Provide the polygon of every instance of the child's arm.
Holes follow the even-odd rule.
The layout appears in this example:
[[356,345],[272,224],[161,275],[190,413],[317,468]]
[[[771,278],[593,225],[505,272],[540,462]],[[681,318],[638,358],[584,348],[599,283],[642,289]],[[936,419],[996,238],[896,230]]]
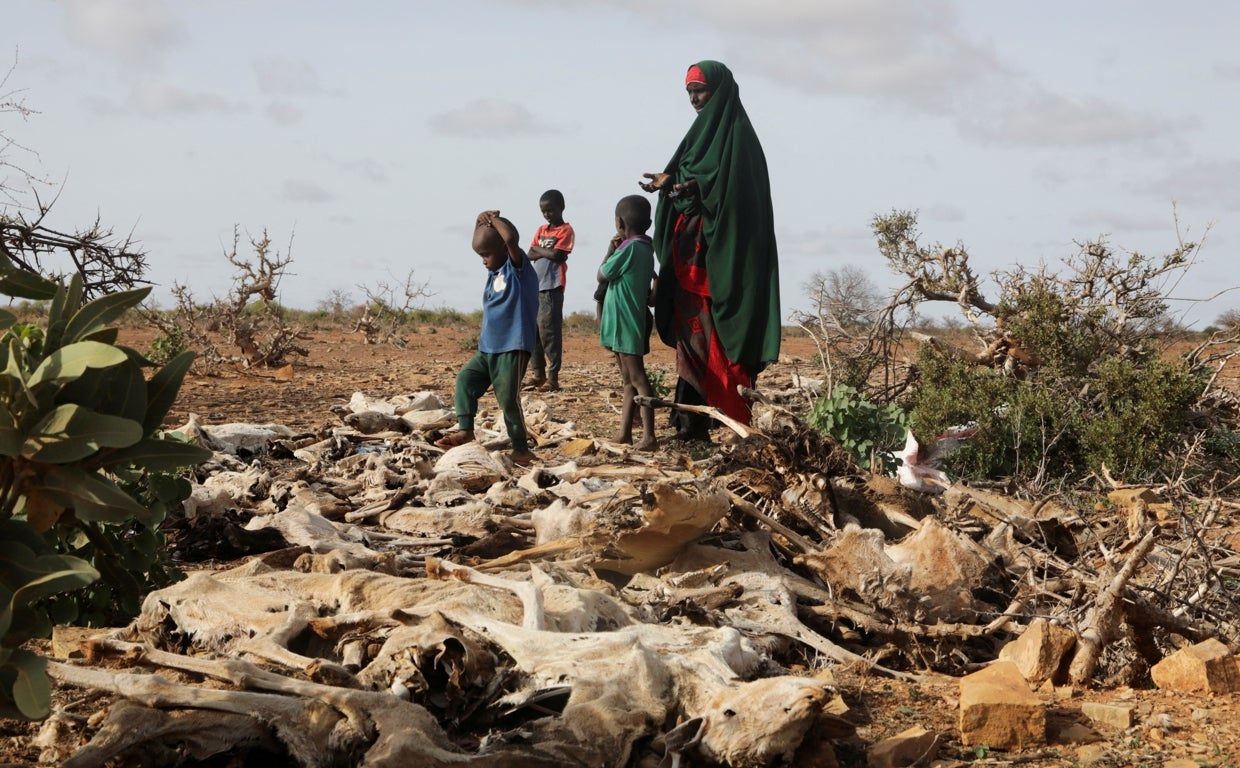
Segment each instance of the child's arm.
[[555,248],[549,248],[541,246],[531,245],[528,251],[528,258],[532,261],[542,259],[546,259],[558,264],[566,263],[569,254],[566,250]]
[[501,236],[508,251],[510,260],[514,267],[521,268],[526,258],[525,253],[520,246],[517,240],[518,235],[514,226],[506,219],[498,215],[498,211],[485,213],[491,213],[489,225]]
[[613,237],[610,241],[608,249],[602,263],[599,268],[597,276],[598,283],[609,283],[611,278],[606,275],[604,271],[608,260],[615,252],[620,244],[624,240],[624,236],[618,232]]

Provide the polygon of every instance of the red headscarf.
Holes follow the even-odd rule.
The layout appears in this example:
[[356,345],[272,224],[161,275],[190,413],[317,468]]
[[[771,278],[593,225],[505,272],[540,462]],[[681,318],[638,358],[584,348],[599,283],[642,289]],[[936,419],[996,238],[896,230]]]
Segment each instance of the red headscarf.
[[694,64],[688,69],[685,82],[686,86],[692,83],[698,83],[704,85],[708,83],[705,75],[698,65]]

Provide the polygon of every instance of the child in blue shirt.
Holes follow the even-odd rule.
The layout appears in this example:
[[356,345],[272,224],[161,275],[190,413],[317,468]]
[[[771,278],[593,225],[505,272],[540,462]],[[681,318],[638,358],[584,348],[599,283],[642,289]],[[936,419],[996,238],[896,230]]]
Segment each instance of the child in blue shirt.
[[488,272],[483,298],[483,318],[477,353],[458,373],[454,398],[459,430],[445,435],[434,444],[446,450],[475,440],[474,423],[479,398],[490,388],[494,389],[512,445],[511,458],[519,466],[528,466],[537,457],[531,452],[520,399],[520,387],[535,341],[538,304],[538,278],[519,244],[517,229],[497,211],[484,211],[477,216],[472,245]]

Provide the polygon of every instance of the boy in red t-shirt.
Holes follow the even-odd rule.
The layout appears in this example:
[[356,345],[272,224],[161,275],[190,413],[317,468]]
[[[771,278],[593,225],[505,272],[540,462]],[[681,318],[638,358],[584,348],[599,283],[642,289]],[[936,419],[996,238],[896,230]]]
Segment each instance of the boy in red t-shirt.
[[540,197],[539,206],[546,223],[537,229],[527,253],[538,277],[539,291],[537,322],[538,337],[530,361],[531,380],[528,386],[544,391],[560,391],[559,375],[562,363],[562,320],[567,257],[573,248],[575,236],[573,229],[563,218],[565,202],[561,192],[551,188]]

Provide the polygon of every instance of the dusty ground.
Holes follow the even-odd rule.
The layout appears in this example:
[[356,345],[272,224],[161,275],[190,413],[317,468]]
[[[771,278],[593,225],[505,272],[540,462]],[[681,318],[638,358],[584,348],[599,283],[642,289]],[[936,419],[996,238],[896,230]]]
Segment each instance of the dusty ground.
[[[976,761],[977,765],[1240,765],[1240,698],[1170,695],[1153,689],[1062,690],[1049,697],[1054,738],[1049,746],[1019,754],[989,752],[960,746],[956,721],[957,684],[945,678],[941,684],[921,685],[846,676],[840,680],[859,726],[858,736],[867,744],[917,725],[944,735],[945,744],[939,755],[949,765]],[[431,389],[450,401],[455,373],[471,353],[467,340],[476,334],[476,328],[425,327],[409,335],[409,347],[366,345],[360,335],[340,331],[317,332],[306,342],[310,355],[294,364],[290,378],[270,371],[226,371],[209,376],[190,374],[170,415],[168,425],[182,424],[193,413],[204,423],[282,423],[298,431],[312,431],[336,423],[331,407],[344,404],[357,390],[379,398]],[[566,340],[561,392],[541,395],[561,419],[577,422],[579,430],[609,438],[617,426],[614,364],[591,335],[570,335]],[[780,363],[774,366],[763,377],[769,385],[785,387],[794,371],[815,375],[813,342],[805,337],[786,339]],[[1134,704],[1139,714],[1139,724],[1125,731],[1099,726],[1091,731],[1079,713],[1082,701]],[[0,726],[0,765],[31,765],[31,730],[9,721]],[[646,361],[653,378],[674,382],[674,361],[671,351],[657,343]],[[150,331],[125,329],[121,341],[145,352],[150,344]],[[846,747],[839,750],[843,765],[865,765],[865,752],[849,753]],[[543,461],[555,462],[554,452],[536,449]],[[672,431],[660,417],[660,439]]]

